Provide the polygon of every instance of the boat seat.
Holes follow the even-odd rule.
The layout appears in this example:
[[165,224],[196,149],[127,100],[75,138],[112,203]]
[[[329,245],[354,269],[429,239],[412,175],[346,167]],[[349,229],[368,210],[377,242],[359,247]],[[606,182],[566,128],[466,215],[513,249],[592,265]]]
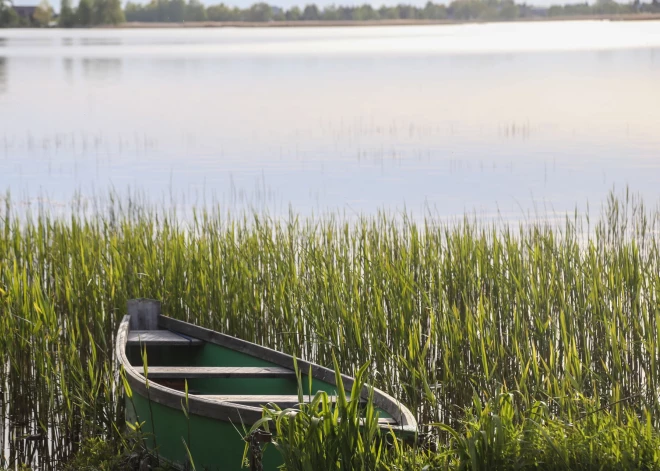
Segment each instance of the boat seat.
[[395,419],[391,418],[380,418],[379,417],[378,422],[380,425],[398,425],[398,423]]
[[[261,406],[272,403],[278,405],[281,409],[290,408],[295,408],[300,404],[298,395],[204,395],[203,398],[221,402],[226,402],[254,406]],[[305,403],[309,403],[314,396],[304,395],[303,399]],[[330,402],[336,402],[338,396],[331,395],[327,396]],[[361,403],[366,402],[362,398]]]
[[280,367],[159,367],[148,367],[148,376],[155,379],[162,378],[172,379],[213,378],[286,378],[295,379],[295,372],[289,369]]
[[135,330],[129,332],[128,336],[127,345],[132,346],[146,345],[147,346],[198,346],[203,344],[203,341],[167,330]]
[[[278,405],[281,409],[291,408],[295,408],[300,404],[298,395],[204,395],[203,398],[210,399],[221,402],[229,402],[239,404],[254,406],[262,406],[273,403]],[[399,423],[393,418],[378,418],[378,425],[390,425],[394,426]],[[327,397],[332,402],[336,402],[337,396],[332,395]],[[310,395],[303,395],[304,402],[308,403],[310,399]],[[360,398],[360,404],[366,404],[366,400]],[[346,398],[350,400],[351,397]]]

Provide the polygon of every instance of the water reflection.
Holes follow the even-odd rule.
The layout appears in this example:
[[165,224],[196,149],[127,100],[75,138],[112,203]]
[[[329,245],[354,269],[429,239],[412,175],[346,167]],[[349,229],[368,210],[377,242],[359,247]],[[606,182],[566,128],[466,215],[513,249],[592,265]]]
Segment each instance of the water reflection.
[[[63,202],[74,189],[103,192],[106,187],[136,186],[150,194],[189,192],[203,188],[224,195],[231,179],[238,195],[251,191],[255,177],[260,174],[285,207],[290,204],[300,211],[346,206],[366,212],[382,207],[436,205],[443,214],[455,214],[476,208],[514,212],[529,207],[531,198],[551,201],[558,210],[571,209],[576,202],[597,201],[615,184],[656,195],[657,189],[660,108],[649,105],[660,100],[660,48],[627,49],[643,26],[582,23],[576,25],[501,25],[436,28],[249,30],[140,31],[62,30],[2,33],[10,42],[0,53],[6,60],[2,75],[12,74],[0,108],[0,189],[24,195],[42,189]],[[554,38],[567,28],[597,34],[614,27],[625,29],[617,36],[626,48],[557,50],[520,48],[542,30]],[[482,36],[490,31],[501,44],[496,55]],[[48,48],[28,38],[50,38]],[[392,43],[394,50],[379,47]]]
[[7,92],[8,72],[7,59],[4,57],[0,57],[0,94]]
[[96,81],[106,81],[117,80],[121,75],[122,61],[121,59],[107,58],[86,58],[82,60],[83,73],[86,78]]
[[65,73],[65,77],[68,84],[72,84],[74,81],[74,60],[69,57],[63,57],[62,62],[63,68]]
[[80,39],[80,44],[83,46],[117,46],[122,44],[121,38],[113,37],[84,37]]

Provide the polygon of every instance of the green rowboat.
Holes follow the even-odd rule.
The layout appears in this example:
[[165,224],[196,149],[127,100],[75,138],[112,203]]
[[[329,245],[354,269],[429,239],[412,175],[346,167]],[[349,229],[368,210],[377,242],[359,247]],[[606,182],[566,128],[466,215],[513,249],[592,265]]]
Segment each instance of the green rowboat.
[[[276,404],[283,409],[299,405],[298,384],[294,370],[294,360],[292,356],[230,336],[161,315],[159,301],[140,299],[128,301],[128,313],[121,322],[116,341],[117,356],[131,393],[126,395],[126,418],[129,423],[142,423],[142,429],[147,435],[147,444],[161,458],[181,468],[188,462],[188,447],[197,470],[238,471],[242,469],[246,431],[262,417],[263,405]],[[379,414],[381,427],[404,436],[414,436],[417,426],[414,416],[403,404],[374,387],[373,401]],[[301,360],[297,360],[299,370],[303,373],[302,386],[306,399],[321,391],[326,391],[331,397],[337,395],[334,370]],[[281,462],[277,450],[267,445],[262,458],[264,471],[275,471]],[[351,390],[353,378],[343,376],[344,389]],[[186,382],[188,389],[188,418],[184,410]],[[146,349],[147,367],[143,367],[143,353]],[[311,369],[312,378],[310,391],[308,373]],[[365,388],[363,394],[365,400],[369,390]]]

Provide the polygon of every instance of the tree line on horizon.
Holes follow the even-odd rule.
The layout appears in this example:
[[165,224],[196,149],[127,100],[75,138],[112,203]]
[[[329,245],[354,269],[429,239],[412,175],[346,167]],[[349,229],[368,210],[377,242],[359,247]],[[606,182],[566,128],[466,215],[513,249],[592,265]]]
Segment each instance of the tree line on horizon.
[[367,4],[356,6],[337,6],[333,5],[321,8],[314,4],[308,4],[303,8],[295,6],[285,10],[263,2],[257,3],[246,9],[232,7],[222,3],[206,7],[197,0],[152,0],[147,4],[128,2],[125,9],[126,20],[133,22],[174,22],[197,21],[234,22],[320,21],[367,21],[390,20],[409,20],[502,21],[547,16],[596,15],[627,14],[645,11],[660,11],[655,1],[650,5],[643,5],[639,3],[618,3],[614,0],[598,0],[594,5],[584,4],[557,6],[546,9],[523,4],[518,4],[513,0],[454,0],[447,5],[428,1],[424,7],[403,4],[377,7]]
[[[447,6],[429,1],[422,7],[402,4],[377,8],[369,4],[358,6],[329,6],[321,8],[314,4],[308,4],[303,8],[295,6],[285,10],[262,2],[245,9],[229,6],[223,3],[206,6],[198,0],[152,0],[145,5],[129,1],[122,10],[121,0],[80,0],[77,6],[73,7],[70,0],[61,0],[60,14],[57,18],[57,25],[61,27],[86,27],[98,25],[114,25],[126,22],[199,22],[204,21],[227,22],[326,21],[428,20],[481,21],[504,21],[524,18],[543,17],[629,14],[643,12],[660,12],[659,0],[652,0],[651,4],[631,3],[618,3],[614,0],[599,0],[594,4],[584,3],[543,8],[517,3],[513,0],[453,0]],[[42,0],[30,20],[20,17],[6,0],[0,0],[0,27],[44,27],[52,24],[55,15],[47,0]]]
[[41,0],[31,17],[20,16],[7,0],[0,0],[0,27],[47,27],[52,25],[55,20],[57,25],[61,27],[86,27],[98,25],[110,25],[122,23],[126,21],[120,0],[79,0],[78,5],[74,8],[69,0],[61,0],[59,15],[56,16],[54,10],[47,0]]

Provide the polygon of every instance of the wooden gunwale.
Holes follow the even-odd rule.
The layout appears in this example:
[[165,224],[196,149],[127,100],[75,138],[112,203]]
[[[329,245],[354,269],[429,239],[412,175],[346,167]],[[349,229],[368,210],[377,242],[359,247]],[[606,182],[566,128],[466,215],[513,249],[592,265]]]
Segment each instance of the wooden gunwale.
[[209,379],[226,378],[282,378],[295,379],[295,372],[285,368],[279,367],[149,367],[148,374],[150,378],[180,379],[203,378]]

